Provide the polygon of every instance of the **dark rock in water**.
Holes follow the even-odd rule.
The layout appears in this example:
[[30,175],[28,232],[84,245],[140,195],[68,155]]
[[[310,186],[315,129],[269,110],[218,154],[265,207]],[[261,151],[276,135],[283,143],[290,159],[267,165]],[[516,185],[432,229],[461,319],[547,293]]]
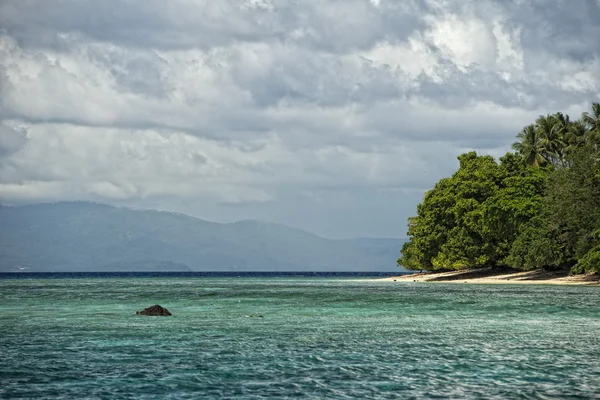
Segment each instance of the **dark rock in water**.
[[141,311],[136,311],[137,316],[138,315],[155,316],[171,316],[172,314],[165,308],[159,305],[156,305],[149,307]]

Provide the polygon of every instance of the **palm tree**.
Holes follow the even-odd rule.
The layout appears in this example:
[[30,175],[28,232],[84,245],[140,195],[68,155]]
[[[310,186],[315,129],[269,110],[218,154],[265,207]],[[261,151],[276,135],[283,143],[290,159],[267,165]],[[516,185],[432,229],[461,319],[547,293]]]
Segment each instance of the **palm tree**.
[[[546,159],[556,165],[562,156],[562,150],[565,146],[560,129],[560,123],[559,118],[555,115],[549,115],[545,116],[539,116],[536,123],[540,145],[542,148],[542,154]],[[564,121],[564,117],[560,114],[560,115]]]
[[585,124],[581,121],[575,121],[570,124],[566,137],[565,144],[566,144],[565,153],[569,153],[582,146],[585,145],[586,139],[587,130]]
[[558,111],[553,117],[554,123],[552,127],[552,132],[550,139],[554,140],[552,151],[556,156],[559,163],[564,164],[565,159],[564,157],[570,144],[571,136],[571,128],[572,124],[568,115],[565,115]]
[[600,145],[600,103],[592,103],[592,113],[584,112],[581,119],[588,129],[586,137],[586,143],[594,145]]
[[517,136],[520,141],[513,143],[512,148],[524,158],[527,164],[538,167],[547,163],[548,161],[543,154],[545,150],[541,143],[541,142],[536,125],[532,124],[525,127]]

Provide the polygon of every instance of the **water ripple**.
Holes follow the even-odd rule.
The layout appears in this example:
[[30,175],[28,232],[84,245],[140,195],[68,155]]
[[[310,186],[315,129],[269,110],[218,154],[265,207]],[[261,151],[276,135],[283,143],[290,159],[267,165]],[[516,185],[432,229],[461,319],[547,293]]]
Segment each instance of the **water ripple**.
[[[600,392],[600,317],[597,311],[598,288],[544,287],[519,288],[496,286],[422,285],[363,282],[359,284],[330,279],[187,279],[122,279],[0,280],[0,382],[0,398],[123,398],[127,399],[266,398],[473,398],[530,398],[534,399],[593,398]],[[158,303],[173,311],[173,318],[153,318],[136,316],[134,311]]]

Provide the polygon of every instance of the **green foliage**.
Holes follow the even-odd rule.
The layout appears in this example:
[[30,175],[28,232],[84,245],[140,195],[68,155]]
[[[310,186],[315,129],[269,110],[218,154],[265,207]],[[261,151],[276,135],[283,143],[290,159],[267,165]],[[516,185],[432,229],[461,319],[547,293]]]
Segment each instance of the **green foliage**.
[[596,151],[589,147],[584,147],[577,150],[569,159],[570,167],[557,170],[550,178],[546,200],[547,210],[547,221],[550,228],[555,233],[558,242],[563,250],[563,256],[573,264],[593,247],[595,242],[594,233],[600,226],[600,177],[597,176],[598,160]]
[[506,260],[506,264],[511,267],[516,269],[529,270],[544,268],[554,268],[560,266],[561,262],[561,251],[554,237],[547,227],[546,220],[540,216],[534,218],[527,224],[523,228],[521,232],[511,246],[510,253]]
[[501,159],[501,169],[503,173],[502,184],[494,195],[487,199],[484,205],[484,217],[483,233],[486,243],[495,250],[495,265],[507,265],[505,260],[509,253],[513,243],[530,220],[540,213],[543,205],[543,198],[550,169],[542,169],[528,166],[515,155],[510,153]]
[[513,143],[512,148],[525,159],[528,164],[534,166],[540,166],[546,164],[548,160],[543,156],[544,148],[541,142],[538,131],[535,125],[531,124],[524,128],[517,136],[520,141]]
[[409,270],[419,270],[423,268],[421,263],[423,259],[422,255],[417,254],[417,249],[414,242],[408,241],[403,244],[401,251],[402,256],[397,261],[398,265],[400,265]]
[[594,102],[591,113],[583,113],[581,121],[571,121],[568,115],[557,113],[539,117],[534,124],[528,125],[517,135],[518,141],[513,144],[514,153],[508,153],[497,162],[490,156],[478,156],[474,151],[458,157],[461,166],[455,174],[438,182],[417,207],[417,215],[409,219],[409,241],[403,246],[398,263],[409,269],[448,270],[489,266],[507,266],[525,270],[574,266],[573,273],[598,270],[600,231],[600,104]]
[[549,163],[558,166],[569,164],[567,158],[575,149],[583,147],[592,147],[596,149],[600,146],[600,103],[592,103],[592,113],[584,112],[580,121],[571,121],[569,116],[561,113],[549,114],[545,116],[539,116],[535,123],[527,126],[517,136],[518,141],[512,144],[512,148],[530,165],[539,167]]
[[587,128],[587,132],[585,135],[586,143],[597,148],[600,146],[600,103],[594,103],[592,106],[592,113],[584,112],[582,115],[582,122]]
[[434,188],[426,194],[424,200],[418,207],[417,216],[409,220],[409,234],[412,240],[404,246],[399,263],[408,269],[449,270],[498,265],[507,257],[512,243],[520,231],[521,226],[539,212],[548,170],[530,167],[516,155],[508,154],[502,158],[499,165],[491,156],[478,156],[474,151],[459,156],[460,167],[452,177],[441,180]]
[[577,274],[581,273],[596,272],[600,272],[600,246],[596,246],[589,251],[583,256],[579,260],[577,264],[571,269],[571,272]]

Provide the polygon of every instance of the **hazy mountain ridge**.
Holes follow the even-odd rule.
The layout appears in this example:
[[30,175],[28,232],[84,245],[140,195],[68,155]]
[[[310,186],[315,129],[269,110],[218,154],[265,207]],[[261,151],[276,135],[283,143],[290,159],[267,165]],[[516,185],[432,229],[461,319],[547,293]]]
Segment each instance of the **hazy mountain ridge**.
[[372,271],[399,270],[395,265],[403,239],[374,239],[368,238],[337,240],[325,239],[308,232],[278,224],[249,220],[226,224],[210,222],[182,214],[161,211],[132,209],[87,202],[60,202],[20,206],[1,206],[0,212],[0,271],[76,271],[135,270],[272,271]]

